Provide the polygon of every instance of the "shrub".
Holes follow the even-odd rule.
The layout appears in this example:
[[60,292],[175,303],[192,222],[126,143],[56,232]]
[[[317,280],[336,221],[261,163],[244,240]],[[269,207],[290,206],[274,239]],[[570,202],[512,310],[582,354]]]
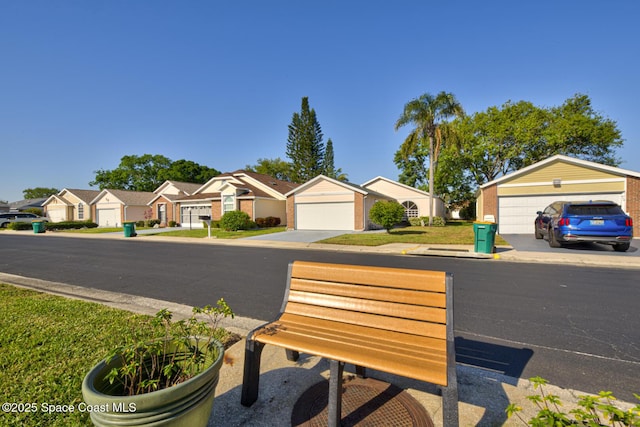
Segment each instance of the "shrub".
[[160,224],[160,220],[158,219],[147,219],[145,222],[146,227],[152,228],[156,225],[158,225]]
[[256,225],[261,228],[272,227],[278,226],[281,222],[280,218],[276,217],[268,216],[270,217],[262,218],[256,218]]
[[392,227],[402,221],[405,212],[403,207],[400,203],[392,201],[377,201],[372,207],[369,213],[371,221],[383,227],[389,232]]
[[[539,390],[539,394],[527,396],[527,399],[535,404],[539,412],[527,422],[519,413],[523,408],[511,403],[505,411],[510,419],[514,414],[524,425],[541,426],[572,426],[576,425],[591,426],[640,426],[640,404],[625,412],[613,404],[616,399],[611,392],[601,391],[597,396],[579,395],[578,408],[568,412],[571,416],[561,410],[562,403],[557,395],[546,393],[543,386],[549,383],[539,376],[530,379],[535,389]],[[634,394],[639,400],[640,395]]]
[[29,230],[33,228],[31,223],[23,222],[14,222],[7,224],[7,229],[14,230]]
[[[429,223],[429,217],[420,217],[418,218],[410,218],[409,221],[412,226],[421,226],[423,223],[426,227]],[[433,217],[432,226],[437,226],[441,227],[446,226],[446,222],[445,218],[436,216],[437,217]]]
[[232,231],[245,230],[251,227],[252,222],[248,214],[244,212],[240,211],[230,211],[223,215],[220,221],[220,227],[227,231]]
[[174,220],[168,222],[168,226],[174,228],[172,227],[176,227],[177,224],[176,221],[172,221]]
[[141,228],[145,226],[145,220],[138,220],[140,221],[136,221],[135,225],[137,228]]
[[47,230],[63,230],[74,229],[91,228],[95,228],[99,225],[90,221],[62,221],[64,222],[49,223],[48,222],[46,226]]

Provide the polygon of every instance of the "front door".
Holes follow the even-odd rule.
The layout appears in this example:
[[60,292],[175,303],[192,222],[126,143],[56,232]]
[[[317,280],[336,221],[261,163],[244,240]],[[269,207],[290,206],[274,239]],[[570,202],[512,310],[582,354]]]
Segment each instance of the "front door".
[[158,207],[158,218],[160,222],[160,224],[165,225],[167,224],[166,209],[166,205],[164,204],[159,204]]

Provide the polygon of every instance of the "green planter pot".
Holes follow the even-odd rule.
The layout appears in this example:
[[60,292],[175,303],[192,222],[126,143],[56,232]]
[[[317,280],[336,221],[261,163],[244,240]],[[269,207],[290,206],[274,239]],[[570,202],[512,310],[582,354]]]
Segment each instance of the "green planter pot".
[[103,360],[89,372],[84,379],[82,386],[82,391],[86,408],[90,413],[91,419],[95,426],[164,426],[206,426],[212,410],[215,392],[219,377],[219,371],[223,360],[224,348],[220,342],[214,342],[218,348],[218,356],[212,364],[199,374],[182,383],[169,388],[133,396],[116,396],[109,394],[109,390],[115,388],[104,379],[111,369],[118,366],[121,362],[116,358],[108,364]]

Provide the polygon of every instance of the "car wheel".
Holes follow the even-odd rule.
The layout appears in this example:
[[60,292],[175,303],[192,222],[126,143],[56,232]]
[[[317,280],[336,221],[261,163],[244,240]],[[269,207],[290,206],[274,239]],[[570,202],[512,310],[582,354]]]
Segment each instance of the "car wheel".
[[628,242],[626,243],[622,243],[613,245],[613,249],[617,252],[626,252],[630,247],[630,243]]
[[558,241],[552,228],[551,227],[548,231],[548,238],[549,246],[553,248],[558,248],[562,247],[561,243]]
[[536,222],[535,224],[534,222],[534,233],[535,239],[537,239],[539,240],[543,238],[543,236],[539,229]]

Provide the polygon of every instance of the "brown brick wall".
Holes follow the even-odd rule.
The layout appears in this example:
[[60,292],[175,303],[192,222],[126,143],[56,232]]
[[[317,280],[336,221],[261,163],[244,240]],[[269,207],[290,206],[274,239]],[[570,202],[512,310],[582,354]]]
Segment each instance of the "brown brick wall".
[[[498,205],[497,184],[495,184],[482,190],[483,192],[483,208],[482,215],[484,216],[493,214],[499,224],[498,209]],[[484,218],[477,218],[477,220],[482,221]]]
[[212,201],[212,210],[211,217],[212,215],[212,220],[216,220],[216,221],[221,219],[221,201]]
[[[640,224],[640,178],[633,177],[631,176],[627,176],[626,204],[627,211],[634,221],[635,224]],[[640,233],[634,231],[634,235],[639,235]],[[636,225],[636,230],[639,227]]]
[[354,229],[357,231],[361,231],[365,229],[364,218],[364,196],[360,193],[354,193],[355,197],[354,198],[354,205],[355,214]]
[[152,211],[152,219],[159,219],[159,205],[166,204],[166,223],[160,224],[164,226],[168,224],[168,222],[173,221],[179,222],[179,219],[174,219],[174,208],[173,204],[163,197],[161,197],[153,203],[151,207]]
[[286,224],[288,230],[293,230],[295,227],[295,205],[294,207],[295,200],[294,195],[287,196],[286,205]]
[[254,201],[252,200],[240,200],[239,203],[239,210],[243,212],[247,213],[252,220],[255,220],[254,216],[253,205]]

